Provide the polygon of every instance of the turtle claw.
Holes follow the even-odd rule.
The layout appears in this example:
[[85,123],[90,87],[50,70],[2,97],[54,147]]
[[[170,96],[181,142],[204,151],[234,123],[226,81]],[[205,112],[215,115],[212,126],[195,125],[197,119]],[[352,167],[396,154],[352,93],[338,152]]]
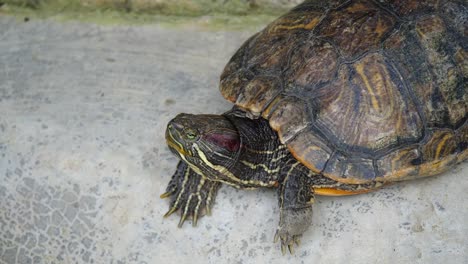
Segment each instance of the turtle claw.
[[165,213],[163,217],[165,218],[169,216],[178,210],[178,208],[176,207],[171,207],[173,208],[169,208],[171,209]]
[[281,244],[281,250],[283,257],[286,253],[286,246],[283,244]]
[[277,243],[281,238],[281,249],[282,255],[286,255],[286,249],[288,250],[291,255],[295,253],[294,247],[295,243],[298,247],[300,244],[300,237],[303,235],[292,235],[287,232],[282,232],[280,228],[276,231],[276,233],[274,237],[274,242]]
[[300,246],[301,243],[300,236],[295,236],[294,241],[297,246]]
[[291,255],[294,255],[295,251],[294,249],[294,245],[293,244],[289,244],[287,245],[282,243],[281,245],[281,249],[282,255],[285,255],[286,253],[286,247]]
[[289,246],[288,244],[288,248],[291,255],[292,254],[293,256],[294,252],[294,247],[291,243]]
[[[200,210],[196,209],[192,217],[192,226],[195,227],[197,226],[199,215],[199,211]],[[201,206],[200,205],[200,200],[199,203],[198,202],[197,207]],[[208,208],[209,205],[208,204],[206,208]]]
[[160,195],[161,198],[166,198],[170,197],[170,209],[163,217],[167,217],[180,210],[181,216],[177,227],[181,228],[187,219],[191,218],[193,227],[197,225],[199,217],[203,216],[204,212],[208,212],[211,213],[210,207],[212,206],[217,191],[221,183],[210,181],[197,174],[184,163],[179,163],[176,173],[173,176],[167,187],[166,192]]
[[179,210],[181,211],[181,217],[178,224],[178,227],[181,228],[186,220],[192,218],[192,224],[194,227],[197,225],[199,217],[201,216],[203,211],[206,211],[207,206],[201,194],[197,192],[198,193],[192,193],[188,195],[184,192],[179,192],[178,195],[174,194],[172,201],[171,209],[163,216],[166,217]]
[[274,240],[275,244],[280,239],[281,246],[281,250],[284,256],[287,248],[290,254],[294,254],[295,250],[294,246],[299,246],[301,242],[300,240],[302,235],[310,224],[310,222],[312,211],[312,207],[297,209],[282,209],[281,212],[279,225],[275,234]]
[[163,199],[170,197],[173,193],[175,191],[168,191],[160,195],[160,198]]
[[182,228],[183,225],[186,219],[187,215],[185,214],[183,214],[180,219],[179,223],[178,224],[178,228]]
[[279,234],[278,230],[277,230],[274,237],[274,243],[277,243],[280,237]]
[[196,227],[198,222],[198,215],[196,212],[193,216],[192,221],[192,227]]

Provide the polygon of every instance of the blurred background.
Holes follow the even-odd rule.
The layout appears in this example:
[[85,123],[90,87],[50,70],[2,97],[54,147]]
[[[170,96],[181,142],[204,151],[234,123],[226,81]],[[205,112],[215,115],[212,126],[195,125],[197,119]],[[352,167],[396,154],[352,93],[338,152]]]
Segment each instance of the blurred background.
[[[199,23],[212,24],[224,24],[233,23],[237,26],[242,25],[265,22],[265,18],[272,16],[273,17],[283,13],[290,8],[298,4],[301,0],[186,0],[1,0],[1,12],[8,13],[28,15],[36,17],[52,17],[71,18],[104,23],[109,22],[124,21],[132,23],[153,22],[177,22],[182,23],[188,20],[193,23],[195,17],[204,17]],[[237,16],[243,17],[242,22]]]
[[0,263],[114,263],[347,263],[468,263],[468,197],[466,193],[468,167],[465,163],[438,177],[397,184],[372,193],[349,197],[318,197],[314,206],[313,226],[305,234],[295,254],[282,256],[279,245],[272,242],[279,215],[275,190],[239,190],[224,186],[218,194],[211,217],[202,217],[194,228],[188,220],[182,228],[177,228],[179,215],[162,218],[170,203],[158,197],[164,192],[178,161],[166,147],[164,133],[167,122],[179,113],[221,113],[233,106],[222,98],[218,90],[219,75],[230,57],[246,39],[300,1],[296,0],[22,0],[0,0]]

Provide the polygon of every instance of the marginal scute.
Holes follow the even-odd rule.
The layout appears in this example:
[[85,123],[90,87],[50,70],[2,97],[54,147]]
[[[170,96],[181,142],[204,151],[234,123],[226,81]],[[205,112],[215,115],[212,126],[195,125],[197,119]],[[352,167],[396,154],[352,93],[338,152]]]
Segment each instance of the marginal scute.
[[332,45],[326,42],[314,38],[306,42],[301,46],[293,51],[291,56],[289,68],[286,74],[286,82],[301,86],[313,86],[324,83],[329,82],[335,75],[338,62],[338,55]]
[[311,118],[308,115],[308,108],[306,104],[303,100],[293,97],[287,97],[276,105],[275,109],[273,111],[270,115],[269,120],[270,126],[276,131],[277,131],[281,142],[286,143],[292,138],[299,132],[305,129],[307,125],[311,122]]
[[242,45],[235,53],[231,58],[224,68],[220,78],[222,80],[228,77],[238,71],[244,67],[244,62],[248,53],[250,46],[254,44],[256,38],[259,33],[256,33],[247,40]]
[[445,159],[446,157],[456,153],[457,151],[458,140],[453,131],[446,129],[438,129],[433,131],[429,134],[428,138],[425,143],[422,147],[423,160],[427,162],[428,161],[438,160]]
[[325,176],[337,181],[350,184],[360,184],[369,182],[374,180],[376,176],[372,160],[368,159],[360,158],[356,157],[350,158],[351,157],[346,157],[336,152],[330,159],[327,164],[325,170],[322,172]]
[[468,92],[468,87],[459,69],[453,62],[452,56],[455,54],[450,54],[450,46],[453,45],[447,33],[447,29],[442,19],[437,16],[430,16],[419,20],[416,24],[416,30],[418,34],[419,41],[426,51],[428,60],[434,76],[436,84],[448,113],[449,122],[453,127],[460,122],[465,117],[467,112]]
[[324,139],[320,138],[315,134],[310,132],[310,128],[305,130],[294,138],[288,143],[288,147],[294,157],[303,163],[307,167],[316,173],[320,173],[324,169],[326,164],[332,153],[332,149],[326,145]]
[[326,20],[319,27],[318,36],[330,38],[339,48],[345,57],[350,59],[360,55],[371,50],[376,50],[382,41],[393,28],[396,22],[396,18],[377,6],[370,0],[364,0],[360,1],[354,1],[344,9],[338,9],[330,13]]
[[255,42],[256,36],[260,33],[256,33],[251,37],[239,48],[226,65],[220,77],[220,91],[224,98],[232,102],[235,102],[237,98],[243,87],[253,78],[253,74],[249,71],[244,68],[244,62],[247,55],[250,47]]
[[419,175],[420,177],[424,177],[431,176],[443,173],[443,172],[447,171],[447,169],[455,165],[457,161],[457,155],[454,154],[452,155],[445,157],[447,158],[435,160],[421,164],[419,168]]
[[281,91],[281,81],[278,77],[274,76],[257,76],[247,84],[237,97],[236,104],[242,108],[247,109],[254,115],[257,116],[261,113],[262,109]]
[[421,148],[422,150],[422,158],[423,162],[420,166],[419,171],[419,176],[423,177],[428,176],[435,175],[443,172],[449,167],[455,164],[457,160],[458,152],[457,145],[458,141],[453,131],[448,129],[437,129],[429,133]]
[[262,117],[265,119],[269,120],[271,115],[275,110],[279,103],[287,97],[283,94],[279,94],[279,95],[275,97],[263,111],[262,113]]
[[421,159],[421,154],[418,148],[418,145],[412,145],[412,146],[397,150],[393,151],[377,160],[376,165],[377,163],[378,173],[376,180],[381,181],[394,181],[403,180],[409,177],[414,177],[418,175],[418,164]]
[[237,98],[244,88],[254,77],[253,73],[244,69],[242,69],[228,76],[221,79],[220,84],[220,91],[223,97],[227,100],[232,102],[236,102]]
[[377,151],[397,144],[401,141],[417,141],[422,135],[423,126],[416,108],[414,104],[408,96],[402,93],[403,84],[400,79],[393,76],[392,70],[386,63],[382,55],[376,53],[367,56],[353,64],[352,68],[342,67],[339,72],[337,80],[317,91],[317,98],[320,108],[317,118],[317,126],[327,134],[334,135],[337,139],[332,139],[351,148],[355,146],[372,151]]

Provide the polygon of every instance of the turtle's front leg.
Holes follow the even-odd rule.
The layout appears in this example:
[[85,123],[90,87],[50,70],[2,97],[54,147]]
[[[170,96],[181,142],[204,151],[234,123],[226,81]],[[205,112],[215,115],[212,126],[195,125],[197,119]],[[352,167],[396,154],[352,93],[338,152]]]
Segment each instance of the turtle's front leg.
[[211,181],[194,172],[185,162],[180,161],[175,172],[166,189],[166,192],[159,197],[164,198],[171,197],[170,208],[168,212],[163,216],[166,217],[180,209],[181,213],[181,218],[178,226],[181,228],[187,217],[192,217],[192,222],[193,226],[196,226],[198,218],[206,214],[211,214],[211,210],[217,191],[221,184],[218,182]]
[[293,252],[293,247],[295,242],[299,246],[301,236],[308,228],[311,224],[312,220],[312,204],[314,200],[314,195],[311,186],[310,171],[298,161],[294,163],[289,163],[284,170],[284,179],[279,189],[279,196],[280,218],[279,225],[275,235],[275,243],[281,238],[281,250],[284,255],[286,251],[287,246],[291,254]]

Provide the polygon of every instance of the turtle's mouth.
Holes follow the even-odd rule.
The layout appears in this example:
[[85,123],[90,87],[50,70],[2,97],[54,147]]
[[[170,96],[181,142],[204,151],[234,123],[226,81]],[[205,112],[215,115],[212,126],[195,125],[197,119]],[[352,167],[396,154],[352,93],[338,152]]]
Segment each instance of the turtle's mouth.
[[166,132],[165,136],[167,144],[173,153],[186,157],[189,153],[183,148],[183,145],[175,138],[180,138],[180,136],[176,130],[175,130],[171,124],[169,124],[166,130]]

